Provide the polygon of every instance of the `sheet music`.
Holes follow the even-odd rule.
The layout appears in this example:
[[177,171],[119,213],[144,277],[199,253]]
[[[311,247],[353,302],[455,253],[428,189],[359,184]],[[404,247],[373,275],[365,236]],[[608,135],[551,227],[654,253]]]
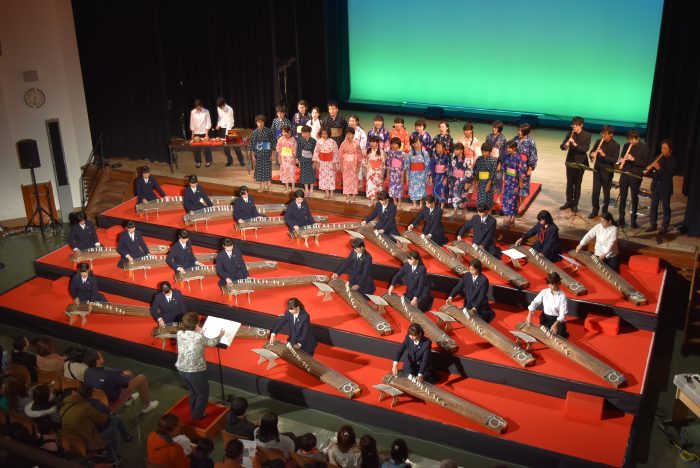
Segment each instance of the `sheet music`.
[[515,249],[506,249],[508,250],[504,250],[501,252],[509,257],[509,258],[514,259],[519,259],[526,258],[526,255]]
[[226,331],[224,335],[219,342],[229,347],[231,345],[236,334],[241,325],[241,323],[209,315],[202,327],[202,334],[208,338],[217,338],[222,328]]

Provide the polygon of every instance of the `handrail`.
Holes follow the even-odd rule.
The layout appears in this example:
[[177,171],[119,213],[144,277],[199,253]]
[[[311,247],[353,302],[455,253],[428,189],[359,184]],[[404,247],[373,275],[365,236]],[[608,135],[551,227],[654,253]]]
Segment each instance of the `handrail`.
[[[84,181],[88,168],[94,163],[98,168],[98,172],[96,175],[97,180],[101,177],[104,166],[103,153],[103,134],[101,131],[93,143],[87,163],[82,168],[81,175],[79,180],[81,195],[81,208],[84,212],[88,202],[97,186],[98,185],[94,183],[89,193],[85,194],[85,188]],[[99,156],[95,150],[98,146],[99,148]]]

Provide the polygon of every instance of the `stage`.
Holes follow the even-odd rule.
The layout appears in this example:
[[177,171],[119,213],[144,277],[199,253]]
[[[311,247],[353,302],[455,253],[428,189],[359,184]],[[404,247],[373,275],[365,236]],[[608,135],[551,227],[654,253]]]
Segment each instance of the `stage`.
[[[179,284],[189,310],[202,314],[230,318],[249,325],[270,328],[289,297],[299,297],[311,314],[314,333],[320,343],[315,358],[361,385],[362,393],[357,400],[347,400],[341,394],[295,367],[278,360],[279,365],[268,371],[250,349],[263,347],[264,341],[237,338],[232,347],[220,353],[227,384],[357,421],[369,423],[499,459],[538,466],[588,466],[595,464],[618,466],[628,462],[637,420],[645,392],[658,322],[662,317],[666,270],[652,275],[624,267],[621,274],[650,299],[647,305],[635,306],[583,268],[573,273],[591,292],[577,298],[568,293],[573,316],[568,322],[570,341],[625,375],[628,385],[616,389],[546,346],[536,343],[532,352],[536,360],[533,366],[522,368],[482,338],[458,324],[450,334],[460,348],[451,356],[434,349],[436,368],[441,377],[438,385],[505,418],[509,428],[500,436],[463,417],[405,396],[392,410],[387,399],[380,404],[378,391],[373,388],[391,368],[391,360],[410,323],[389,306],[384,316],[395,332],[382,338],[339,296],[325,303],[313,284],[255,293],[239,296],[237,305],[221,294],[214,277],[192,282],[191,288]],[[163,366],[172,366],[175,350],[150,337],[154,322],[146,318],[89,314],[86,325],[69,325],[63,312],[70,299],[67,293],[68,278],[75,266],[69,261],[70,249],[65,246],[35,261],[38,277],[0,296],[0,307],[8,320],[51,334],[59,334],[90,345]],[[215,221],[190,232],[196,253],[214,252],[223,236],[232,236],[248,261],[264,259],[278,261],[278,270],[253,272],[251,276],[263,278],[317,274],[329,275],[349,251],[349,236],[343,232],[323,235],[318,247],[311,240],[308,247],[289,238],[284,227],[260,229],[257,239],[251,231],[244,242],[230,221]],[[102,291],[115,303],[147,305],[161,280],[175,281],[169,268],[152,268],[146,278],[141,270],[132,276],[116,267],[116,259],[98,259],[92,263]],[[176,230],[183,227],[182,212],[163,212],[147,218],[135,216],[133,199],[100,215],[98,235],[104,246],[114,246],[124,220],[133,219],[152,245],[173,241]],[[542,273],[527,264],[519,272],[531,282],[530,289],[520,291],[489,271],[492,305],[497,315],[491,325],[506,336],[526,317],[525,306],[544,285]],[[432,310],[438,309],[458,277],[421,251],[429,271],[436,300]],[[370,243],[366,248],[373,257],[378,296],[386,292],[387,282],[401,264]],[[575,409],[577,398],[592,399],[603,405],[603,418],[594,418]],[[620,317],[618,334],[597,328],[596,324]],[[542,430],[568,435],[564,438],[542,438]],[[330,221],[336,222],[357,219],[329,213]],[[211,349],[206,357],[215,364],[216,352]],[[217,366],[210,366],[210,379],[217,377]],[[166,185],[166,191],[174,195],[180,188]]]

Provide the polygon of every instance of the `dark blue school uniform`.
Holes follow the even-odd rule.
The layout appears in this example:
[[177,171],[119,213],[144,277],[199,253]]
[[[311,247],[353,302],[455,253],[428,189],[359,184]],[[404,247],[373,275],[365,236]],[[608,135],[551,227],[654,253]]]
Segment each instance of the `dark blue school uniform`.
[[157,199],[155,192],[158,192],[163,197],[167,196],[165,192],[161,187],[153,176],[149,176],[148,181],[142,177],[138,177],[135,182],[135,194],[138,199],[138,203],[142,203],[144,199],[150,201]]
[[471,230],[473,230],[473,244],[481,246],[485,250],[497,258],[501,259],[501,250],[495,245],[496,227],[497,223],[495,218],[489,214],[483,223],[481,220],[481,216],[475,215],[472,219],[466,222],[460,229],[457,235],[463,237]]
[[539,253],[543,253],[545,258],[553,262],[560,260],[560,248],[559,231],[556,224],[551,224],[546,227],[538,222],[534,226],[521,236],[523,242],[536,235],[537,239],[532,245],[533,250]]
[[391,286],[401,283],[406,285],[406,291],[403,296],[407,301],[411,301],[417,297],[418,301],[417,307],[424,312],[428,311],[432,306],[434,299],[431,292],[429,280],[427,276],[427,270],[423,264],[419,263],[414,270],[410,264],[404,263],[400,270],[394,275],[391,281]]
[[294,231],[294,226],[301,228],[312,225],[315,223],[314,219],[310,211],[308,204],[305,199],[302,203],[300,208],[293,199],[287,206],[284,217],[285,222],[287,225],[290,233]]
[[379,201],[375,206],[372,214],[364,219],[368,223],[376,218],[380,218],[375,226],[375,230],[384,230],[384,234],[388,236],[391,241],[395,240],[390,236],[395,235],[399,235],[396,222],[396,216],[397,210],[395,205],[390,201],[385,209]]
[[459,283],[452,289],[449,296],[453,298],[458,295],[464,295],[464,307],[470,310],[475,308],[477,313],[482,319],[488,323],[496,316],[491,308],[488,299],[489,280],[484,274],[479,274],[474,281],[472,277],[471,273],[466,273],[461,279]]
[[236,220],[244,220],[244,221],[255,218],[261,216],[259,214],[253,197],[249,195],[247,201],[240,197],[236,198],[234,202],[234,208],[233,215]]
[[125,262],[128,262],[126,255],[130,255],[134,259],[135,259],[151,254],[142,236],[139,232],[134,231],[134,239],[132,240],[128,230],[120,234],[118,242],[117,250],[121,257],[118,263],[118,268],[123,268]]
[[293,314],[287,311],[280,317],[271,331],[276,334],[286,328],[290,331],[288,342],[292,345],[301,344],[301,349],[310,355],[313,355],[317,344],[316,340],[311,330],[310,317],[308,313],[302,309],[299,313],[295,322]]
[[[198,184],[194,193],[190,187],[185,188],[183,199],[183,205],[186,212],[196,211],[213,205],[211,200],[201,187]],[[203,204],[200,199],[204,201]]]
[[350,286],[359,285],[359,292],[366,294],[373,294],[376,289],[371,271],[372,265],[372,257],[366,250],[359,259],[356,252],[352,251],[335,272],[338,276],[344,273],[349,273],[349,281]]
[[186,270],[196,266],[196,258],[192,249],[191,242],[187,242],[185,247],[183,248],[180,241],[176,241],[170,248],[166,258],[166,263],[176,271],[180,266]]
[[415,376],[422,375],[424,380],[428,382],[434,382],[436,377],[432,372],[432,358],[431,354],[432,342],[427,337],[422,337],[417,346],[412,339],[407,335],[401,345],[396,355],[394,360],[398,362],[401,361],[403,354],[407,354],[403,360],[403,365],[402,374],[409,374]]
[[94,248],[99,241],[96,232],[95,226],[90,220],[86,220],[84,226],[81,226],[79,222],[71,226],[68,241],[72,249],[76,248],[83,250],[91,248]]
[[241,251],[236,247],[234,247],[230,257],[225,250],[220,251],[217,256],[215,265],[217,274],[219,277],[218,286],[225,286],[227,278],[235,281],[249,277],[249,273],[242,257]]
[[74,300],[77,297],[81,303],[89,301],[94,301],[105,302],[107,301],[104,295],[98,291],[98,280],[90,273],[84,282],[79,272],[76,272],[71,278],[69,285],[69,291]]
[[428,207],[424,207],[411,224],[414,228],[422,221],[426,222],[423,228],[423,234],[426,235],[430,234],[433,241],[439,245],[444,245],[447,241],[442,220],[443,212],[441,208],[436,204],[432,211]]
[[170,301],[168,301],[164,293],[161,292],[154,295],[150,311],[154,320],[162,319],[167,324],[180,321],[187,311],[183,296],[179,290],[173,289]]

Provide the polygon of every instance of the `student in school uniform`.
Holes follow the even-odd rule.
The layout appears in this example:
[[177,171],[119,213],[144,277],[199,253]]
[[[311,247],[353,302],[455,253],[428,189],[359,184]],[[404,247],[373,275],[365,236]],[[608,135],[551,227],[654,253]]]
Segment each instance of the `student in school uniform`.
[[156,192],[162,197],[166,197],[166,194],[157,181],[156,178],[151,175],[149,166],[142,166],[139,170],[139,176],[135,182],[135,194],[138,200],[138,203],[144,203],[158,199]]
[[365,249],[365,242],[361,239],[352,239],[351,244],[353,250],[347,258],[332,275],[333,279],[337,278],[340,274],[348,273],[349,277],[348,281],[351,288],[365,294],[373,294],[376,289],[372,275],[372,257]]

